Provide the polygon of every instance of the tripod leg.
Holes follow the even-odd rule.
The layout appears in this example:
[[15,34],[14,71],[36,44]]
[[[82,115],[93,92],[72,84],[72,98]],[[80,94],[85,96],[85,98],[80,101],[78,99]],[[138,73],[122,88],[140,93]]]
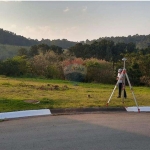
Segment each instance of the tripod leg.
[[124,92],[125,86],[123,82],[122,85],[122,95],[121,93],[122,100],[123,105],[124,103]]
[[116,88],[117,88],[118,82],[117,83],[114,88],[112,92],[108,101],[106,105],[108,106],[109,103],[113,95]]
[[130,82],[128,77],[127,73],[125,74],[129,85],[131,91],[136,105],[138,110],[139,113],[140,111],[140,110],[137,103],[133,90]]

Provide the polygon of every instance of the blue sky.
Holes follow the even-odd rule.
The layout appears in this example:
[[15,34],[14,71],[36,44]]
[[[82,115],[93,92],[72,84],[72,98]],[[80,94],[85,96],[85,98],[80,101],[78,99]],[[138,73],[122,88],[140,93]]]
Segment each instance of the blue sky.
[[137,34],[142,35],[146,35],[150,34],[150,1],[0,1],[0,28],[16,33],[17,35],[21,35],[27,38],[29,38],[41,40],[42,38],[51,40],[56,39],[66,39],[70,41],[84,41],[87,39],[91,40],[101,38],[99,37],[124,36],[133,35]]

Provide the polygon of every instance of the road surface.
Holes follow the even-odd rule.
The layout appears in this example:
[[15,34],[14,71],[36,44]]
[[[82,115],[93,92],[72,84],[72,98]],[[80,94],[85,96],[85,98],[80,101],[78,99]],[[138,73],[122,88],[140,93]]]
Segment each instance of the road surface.
[[100,112],[102,113],[88,114],[64,115],[56,116],[52,116],[34,117],[17,119],[0,122],[0,150],[150,150],[150,113],[139,113],[117,112]]

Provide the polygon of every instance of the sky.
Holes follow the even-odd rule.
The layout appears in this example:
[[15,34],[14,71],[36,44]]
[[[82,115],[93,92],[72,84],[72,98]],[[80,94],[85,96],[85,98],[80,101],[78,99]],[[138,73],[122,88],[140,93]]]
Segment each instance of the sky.
[[69,41],[76,41],[74,42],[89,40],[94,40],[103,37],[130,36],[137,34],[142,35],[150,35],[150,1],[0,1],[0,28],[28,38],[41,40],[42,39],[48,39],[52,40],[57,39],[66,39]]

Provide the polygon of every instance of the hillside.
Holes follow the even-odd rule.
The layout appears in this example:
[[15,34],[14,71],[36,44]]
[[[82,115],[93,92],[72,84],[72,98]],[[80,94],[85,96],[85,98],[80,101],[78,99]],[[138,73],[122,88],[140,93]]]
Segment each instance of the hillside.
[[18,51],[20,48],[24,48],[28,50],[29,50],[30,47],[24,46],[18,46],[8,45],[4,45],[0,44],[0,60],[6,60],[4,59],[15,57],[13,56],[17,55]]
[[150,34],[148,35],[139,35],[137,34],[132,36],[130,35],[127,37],[121,36],[123,37],[104,37],[97,39],[89,41],[90,40],[86,40],[86,44],[91,44],[95,41],[99,42],[100,41],[104,39],[112,41],[115,43],[131,43],[129,42],[135,43],[137,48],[142,49],[142,48],[144,49],[148,47],[149,45],[150,47]]
[[123,37],[100,37],[99,39],[95,39],[91,40],[91,41],[87,39],[86,41],[77,42],[69,41],[66,39],[61,39],[63,40],[57,39],[53,40],[47,39],[43,39],[40,41],[36,40],[38,39],[33,39],[22,37],[24,36],[16,35],[15,33],[1,29],[0,30],[0,44],[14,45],[19,46],[31,46],[41,44],[43,43],[49,45],[49,46],[54,45],[61,47],[64,49],[67,49],[77,44],[78,43],[88,44],[92,44],[95,41],[99,42],[100,41],[104,39],[108,40],[113,41],[116,43],[128,43],[132,42],[136,44],[136,47],[140,49],[144,48],[148,48],[146,47],[150,46],[150,34],[148,35],[139,35],[137,34],[132,36],[130,35],[126,37],[122,36]]
[[65,49],[75,45],[77,42],[68,41],[67,39],[61,39],[63,40],[58,39],[56,40],[52,40],[52,41],[48,39],[43,39],[40,41],[36,40],[38,39],[33,39],[22,37],[24,36],[16,35],[15,33],[1,29],[0,30],[0,44],[14,45],[19,46],[31,46],[41,44],[43,43],[49,45],[49,46],[54,45],[61,47]]

